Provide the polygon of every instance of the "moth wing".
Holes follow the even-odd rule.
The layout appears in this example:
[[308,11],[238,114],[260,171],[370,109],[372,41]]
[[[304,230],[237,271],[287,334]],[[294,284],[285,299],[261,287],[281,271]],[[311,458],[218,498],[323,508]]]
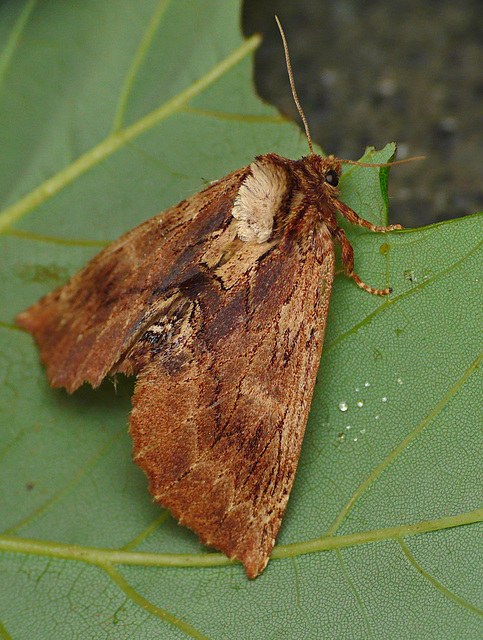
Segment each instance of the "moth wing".
[[266,565],[279,529],[293,483],[320,358],[334,270],[334,252],[330,235],[319,233],[294,246],[285,241],[267,251],[250,269],[239,254],[218,271],[212,281],[203,283],[186,294],[191,304],[190,319],[168,357],[165,352],[159,354],[138,374],[129,429],[134,443],[134,458],[147,475],[151,492],[156,501],[169,509],[180,522],[195,531],[203,542],[224,552],[227,556],[241,560],[249,577],[257,576]]
[[187,277],[183,270],[197,264],[198,258],[223,226],[230,222],[233,204],[241,181],[247,172],[247,168],[232,173],[204,190],[128,232],[95,257],[64,286],[48,295],[17,317],[17,324],[34,335],[51,385],[66,387],[71,393],[85,381],[98,386],[144,329],[159,316],[177,282]]

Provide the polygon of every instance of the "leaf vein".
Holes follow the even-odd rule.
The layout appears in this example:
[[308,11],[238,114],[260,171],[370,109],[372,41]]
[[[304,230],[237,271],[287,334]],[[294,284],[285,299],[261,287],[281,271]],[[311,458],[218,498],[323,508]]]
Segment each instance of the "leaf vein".
[[150,47],[154,37],[167,8],[170,4],[170,0],[159,0],[158,4],[148,24],[137,51],[132,61],[121,90],[113,121],[113,125],[112,132],[115,133],[121,129],[125,108],[137,75]]
[[37,3],[37,0],[29,0],[24,6],[19,16],[17,21],[12,30],[9,38],[8,38],[2,53],[0,56],[0,92],[7,72],[9,64],[12,59],[21,36],[27,24],[31,14]]
[[29,524],[43,514],[60,500],[70,490],[81,481],[118,439],[124,437],[124,433],[119,433],[114,436],[93,455],[83,468],[79,470],[71,480],[61,489],[43,504],[30,514],[18,522],[13,526],[5,530],[5,533],[12,534]]
[[393,298],[388,298],[373,311],[365,316],[364,319],[336,338],[330,343],[324,346],[323,354],[326,354],[351,335],[355,334],[364,326],[371,323],[374,318],[390,306],[395,304],[401,300],[413,295],[447,275],[460,266],[474,254],[478,252],[483,247],[483,240],[473,247],[463,256],[458,260],[450,265],[445,269],[424,281],[424,282]]
[[109,564],[100,566],[109,576],[113,581],[125,594],[129,599],[148,612],[173,626],[177,627],[191,637],[197,640],[210,640],[207,636],[203,634],[191,625],[167,611],[153,604],[136,591],[123,577],[116,569]]
[[363,606],[362,600],[359,594],[354,585],[352,580],[349,575],[344,562],[342,556],[340,549],[336,549],[335,552],[344,577],[355,597],[358,609],[363,619],[367,637],[370,640],[374,638],[367,614]]
[[480,616],[483,616],[483,610],[482,610],[468,602],[461,597],[454,593],[448,588],[427,572],[416,560],[409,550],[409,549],[402,539],[398,538],[397,540],[410,564],[439,591],[447,597],[470,611]]

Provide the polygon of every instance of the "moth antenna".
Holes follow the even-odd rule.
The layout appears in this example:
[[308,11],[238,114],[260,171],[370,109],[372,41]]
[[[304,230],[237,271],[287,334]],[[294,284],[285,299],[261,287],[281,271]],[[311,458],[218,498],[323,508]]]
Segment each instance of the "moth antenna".
[[340,162],[344,164],[348,164],[365,167],[381,167],[392,166],[425,159],[425,155],[411,158],[404,159],[392,162],[380,163],[365,163],[356,161],[340,159]]
[[307,121],[299,101],[295,87],[287,43],[283,29],[277,16],[275,18],[281,35],[285,53],[286,63],[290,83],[294,100],[304,125],[307,139],[312,156],[314,153],[311,138]]

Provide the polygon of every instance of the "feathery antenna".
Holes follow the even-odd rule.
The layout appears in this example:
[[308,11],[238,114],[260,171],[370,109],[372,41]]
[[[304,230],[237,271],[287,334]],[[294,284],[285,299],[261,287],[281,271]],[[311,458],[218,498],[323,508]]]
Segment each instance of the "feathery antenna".
[[277,16],[274,17],[276,21],[281,35],[284,48],[287,68],[288,73],[293,96],[296,106],[304,124],[306,135],[310,150],[312,156],[314,154],[313,149],[312,142],[309,130],[307,121],[304,113],[299,102],[297,94],[295,87],[289,54],[288,47],[285,35],[280,22]]

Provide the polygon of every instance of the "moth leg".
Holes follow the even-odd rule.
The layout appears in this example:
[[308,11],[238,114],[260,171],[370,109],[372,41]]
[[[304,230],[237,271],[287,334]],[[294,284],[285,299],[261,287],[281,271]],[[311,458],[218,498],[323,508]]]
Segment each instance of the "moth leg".
[[334,199],[333,202],[334,206],[338,209],[339,213],[345,217],[351,224],[358,226],[364,227],[373,232],[385,232],[404,228],[400,225],[379,226],[373,224],[361,217],[348,206],[339,200]]
[[344,230],[338,226],[334,232],[334,236],[339,242],[341,246],[342,252],[341,256],[345,272],[347,276],[353,279],[357,286],[372,294],[382,296],[388,295],[391,291],[390,287],[383,289],[376,289],[364,283],[354,272],[354,254],[353,249],[345,234]]

